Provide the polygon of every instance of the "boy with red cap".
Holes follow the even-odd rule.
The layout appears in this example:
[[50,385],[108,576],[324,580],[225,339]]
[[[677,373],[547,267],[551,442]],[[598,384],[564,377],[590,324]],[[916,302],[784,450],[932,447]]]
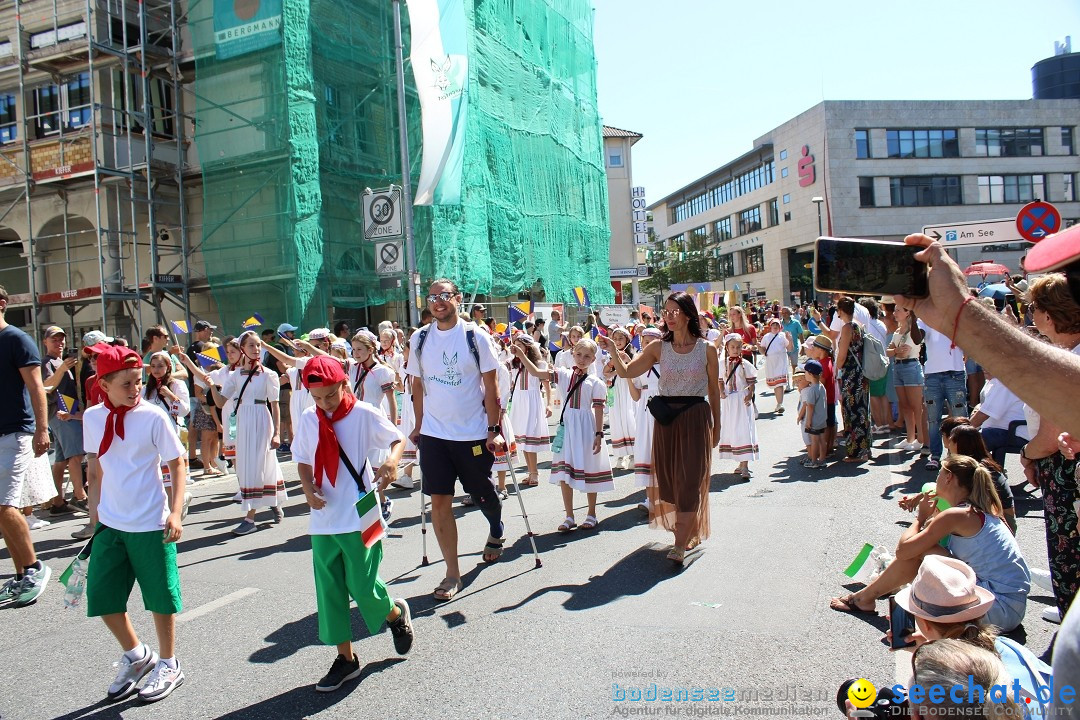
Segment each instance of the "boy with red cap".
[[[182,610],[175,544],[182,534],[181,516],[186,480],[184,448],[167,413],[159,407],[141,400],[143,364],[140,356],[131,348],[110,346],[97,353],[97,381],[105,396],[102,402],[85,410],[83,421],[83,442],[87,452],[90,483],[90,513],[98,519],[86,585],[87,615],[100,617],[124,649],[116,678],[108,690],[108,699],[116,702],[133,694],[141,679],[150,674],[138,697],[151,703],[165,698],[185,681],[175,655],[175,615]],[[134,582],[138,581],[145,608],[152,613],[158,638],[158,653],[139,641],[126,611],[129,597]],[[167,464],[172,476],[171,493],[167,493],[162,481],[161,464]]]
[[[301,371],[301,379],[316,405],[304,411],[295,428],[292,451],[307,501],[311,509],[309,521],[318,609],[319,637],[323,643],[337,646],[338,655],[326,676],[315,686],[318,692],[329,692],[361,674],[361,664],[353,651],[350,615],[350,597],[355,600],[371,635],[379,631],[385,618],[390,628],[397,653],[404,656],[411,649],[413,638],[410,607],[404,599],[392,599],[378,573],[382,557],[382,521],[373,489],[376,481],[381,492],[397,477],[397,468],[404,450],[403,435],[377,407],[358,401],[351,391],[341,361],[325,354],[310,360]],[[388,449],[390,454],[373,475],[367,459],[375,450]]]

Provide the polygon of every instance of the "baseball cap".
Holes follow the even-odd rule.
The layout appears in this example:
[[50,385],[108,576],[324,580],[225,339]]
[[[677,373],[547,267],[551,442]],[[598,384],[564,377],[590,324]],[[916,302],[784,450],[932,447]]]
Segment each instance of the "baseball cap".
[[322,387],[342,382],[346,379],[341,361],[326,355],[313,358],[307,362],[302,372],[302,380],[304,385],[309,388],[314,387]]
[[1067,229],[1054,234],[1038,242],[1028,253],[1024,259],[1024,268],[1029,272],[1045,272],[1058,270],[1080,259],[1080,223]]
[[112,343],[114,338],[107,336],[101,331],[96,330],[85,333],[82,338],[82,345],[85,347],[90,347],[102,343]]
[[63,328],[53,325],[48,327],[47,327],[44,333],[44,337],[47,339],[56,335],[64,335],[66,338],[66,333]]
[[472,309],[474,311],[478,310],[481,311],[486,312],[487,309],[485,305],[481,304],[477,303],[479,304],[474,305]]
[[292,325],[288,323],[283,323],[278,326],[277,331],[280,334],[287,332],[295,332],[299,327]]
[[817,376],[821,375],[823,371],[822,365],[816,360],[811,359],[806,361],[802,369],[807,373]]
[[213,330],[217,329],[217,326],[211,324],[207,321],[203,320],[198,320],[194,325],[193,329],[197,332],[209,329]]
[[97,355],[97,373],[100,378],[114,372],[126,369],[142,369],[143,365],[141,357],[132,348],[119,346],[108,346]]

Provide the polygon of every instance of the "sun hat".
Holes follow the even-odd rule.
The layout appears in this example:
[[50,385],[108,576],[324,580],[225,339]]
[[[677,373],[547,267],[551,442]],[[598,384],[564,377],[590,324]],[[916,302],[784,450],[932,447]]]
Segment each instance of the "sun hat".
[[879,302],[881,304],[889,304],[894,305],[896,304],[893,295],[884,295],[880,297]]
[[723,344],[726,345],[730,342],[738,340],[736,341],[743,342],[743,337],[738,333],[729,333],[723,337]]
[[833,342],[829,337],[822,335],[817,335],[810,339],[810,343],[811,345],[830,352],[833,350]]
[[1060,269],[1080,259],[1080,223],[1065,230],[1056,233],[1038,242],[1026,255],[1023,262],[1024,268],[1029,272],[1046,272]]
[[927,555],[923,560],[918,572],[911,585],[899,591],[895,597],[896,603],[915,616],[935,622],[949,623],[975,620],[988,612],[996,599],[992,592],[977,585],[975,572],[969,565],[956,558],[940,555]]
[[308,332],[308,340],[324,340],[328,338],[330,334],[330,329],[323,327],[319,327]]

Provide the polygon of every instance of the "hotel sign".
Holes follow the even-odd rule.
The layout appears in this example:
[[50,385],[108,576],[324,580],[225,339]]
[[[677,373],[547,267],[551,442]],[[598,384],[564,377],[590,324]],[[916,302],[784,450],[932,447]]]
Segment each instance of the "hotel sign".
[[643,245],[648,243],[647,217],[645,193],[645,187],[639,186],[632,188],[631,206],[632,208],[632,220],[633,234],[635,245]]

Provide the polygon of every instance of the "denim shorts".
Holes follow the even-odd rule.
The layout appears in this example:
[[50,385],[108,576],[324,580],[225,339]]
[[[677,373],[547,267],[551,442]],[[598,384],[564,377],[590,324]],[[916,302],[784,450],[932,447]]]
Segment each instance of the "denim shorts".
[[922,387],[924,383],[923,367],[917,359],[895,360],[892,365],[894,380],[895,387]]

